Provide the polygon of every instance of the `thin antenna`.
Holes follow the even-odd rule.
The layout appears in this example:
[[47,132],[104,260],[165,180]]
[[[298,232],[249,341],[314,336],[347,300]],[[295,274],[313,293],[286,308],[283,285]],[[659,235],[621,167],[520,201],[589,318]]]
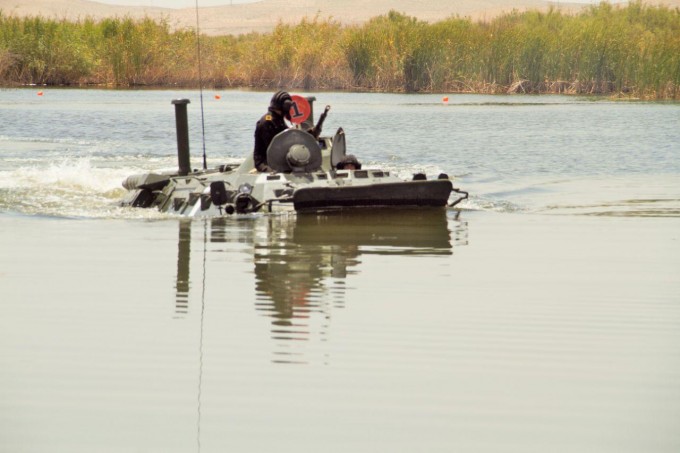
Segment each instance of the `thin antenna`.
[[202,68],[200,37],[199,16],[198,0],[195,1],[196,18],[196,28],[197,48],[198,60],[199,82],[200,97],[201,117],[202,134],[203,156],[203,170],[207,170],[206,146],[205,133],[204,107],[203,96],[203,91]]

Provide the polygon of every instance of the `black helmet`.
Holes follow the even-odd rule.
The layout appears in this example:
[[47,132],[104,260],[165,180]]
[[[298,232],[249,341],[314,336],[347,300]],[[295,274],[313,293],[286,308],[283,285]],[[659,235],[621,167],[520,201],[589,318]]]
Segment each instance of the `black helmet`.
[[292,105],[292,99],[289,93],[285,91],[281,90],[275,93],[272,98],[270,102],[270,108],[273,109],[280,110],[284,115],[288,116],[289,111]]
[[350,154],[345,156],[340,160],[336,166],[336,169],[345,169],[346,166],[352,164],[355,168],[355,169],[359,170],[362,168],[361,164],[358,160],[353,154]]

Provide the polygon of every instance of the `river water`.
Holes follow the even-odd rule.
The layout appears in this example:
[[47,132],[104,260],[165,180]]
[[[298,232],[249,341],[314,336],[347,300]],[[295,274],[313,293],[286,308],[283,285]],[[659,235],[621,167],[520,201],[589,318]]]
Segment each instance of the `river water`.
[[0,89],[0,411],[0,452],[171,451],[277,451],[674,452],[680,450],[680,154],[680,105],[555,96],[475,96],[418,95],[315,93],[318,107],[332,105],[324,131],[345,128],[349,150],[367,166],[380,166],[407,177],[415,172],[447,173],[472,196],[455,210],[347,215],[251,215],[188,221],[156,212],[119,207],[122,180],[129,174],[177,166],[172,98],[189,98],[190,138],[195,168],[205,147],[209,166],[240,161],[252,148],[254,124],[265,111],[271,93],[243,91],[203,92],[204,127],[199,92],[189,90],[123,90]]

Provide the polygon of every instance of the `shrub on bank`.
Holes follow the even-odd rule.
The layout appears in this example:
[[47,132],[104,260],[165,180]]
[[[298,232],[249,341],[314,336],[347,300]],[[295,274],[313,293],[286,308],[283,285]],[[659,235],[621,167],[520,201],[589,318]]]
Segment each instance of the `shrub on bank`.
[[279,24],[271,33],[236,36],[201,36],[201,70],[199,74],[197,37],[192,30],[171,31],[167,22],[124,18],[72,22],[39,17],[18,18],[0,13],[0,84],[16,84],[140,86],[190,86],[237,87],[360,90],[415,92],[496,92],[614,94],[671,99],[680,99],[680,10],[636,2],[620,8],[603,3],[573,16],[552,9],[547,12],[513,12],[484,23],[453,17],[431,24],[393,11],[359,26],[344,26],[332,20],[306,19],[295,25]]

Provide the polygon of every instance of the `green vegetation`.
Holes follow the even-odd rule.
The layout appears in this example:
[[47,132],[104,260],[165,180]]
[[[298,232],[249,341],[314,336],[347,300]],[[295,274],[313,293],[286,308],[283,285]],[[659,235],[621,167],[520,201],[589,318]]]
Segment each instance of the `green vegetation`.
[[[604,2],[575,16],[557,11],[512,13],[484,23],[454,17],[431,24],[394,12],[373,19],[362,26],[346,26],[331,20],[304,20],[296,25],[279,24],[272,33],[237,36],[201,37],[203,86],[272,88],[282,86],[307,90],[329,89],[416,92],[501,92],[602,94],[680,100],[680,9],[647,6],[638,1],[620,9]],[[167,23],[149,20],[109,19],[97,22],[88,19],[74,23],[37,17],[18,18],[0,13],[0,83],[7,86],[23,84],[137,86],[199,86],[196,36],[192,30],[171,31]]]

